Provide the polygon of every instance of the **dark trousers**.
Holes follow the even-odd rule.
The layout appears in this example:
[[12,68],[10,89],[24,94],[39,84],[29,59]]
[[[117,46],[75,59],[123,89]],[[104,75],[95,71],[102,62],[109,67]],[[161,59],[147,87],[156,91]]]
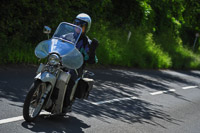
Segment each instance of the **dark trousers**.
[[65,97],[63,107],[71,106],[73,102],[75,99],[74,97],[72,101],[70,101],[70,97],[72,92],[72,89],[75,84],[75,81],[83,75],[83,71],[85,67],[85,64],[83,64],[78,70],[77,68],[77,73],[75,70],[71,70],[69,71],[71,75],[71,77],[69,81],[65,95]]

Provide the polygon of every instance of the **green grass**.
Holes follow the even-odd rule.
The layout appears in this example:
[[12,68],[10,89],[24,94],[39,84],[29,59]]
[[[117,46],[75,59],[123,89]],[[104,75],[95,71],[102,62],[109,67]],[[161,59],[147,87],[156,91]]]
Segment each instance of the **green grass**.
[[[95,32],[97,38],[99,39],[100,43],[97,53],[99,60],[100,63],[104,65],[114,65],[131,67],[146,68],[170,68],[172,63],[168,53],[162,51],[158,45],[156,45],[153,39],[153,35],[150,33],[144,34],[144,31],[141,29],[132,29],[131,32],[132,34],[129,41],[127,43],[127,39],[129,31],[129,30],[121,32],[120,30],[109,30],[104,27],[97,33]],[[105,33],[103,35],[99,34],[101,33]]]
[[[179,37],[175,37],[169,32],[158,35],[148,32],[143,27],[135,28],[130,28],[127,30],[109,28],[109,26],[105,24],[98,24],[100,25],[95,25],[89,35],[92,40],[93,36],[99,40],[100,44],[97,50],[97,55],[99,62],[98,64],[108,66],[106,65],[122,66],[138,68],[163,69],[200,69],[200,49],[194,53],[191,49],[184,46],[181,39]],[[15,38],[15,39],[5,42],[3,46],[0,47],[0,64],[39,64],[37,57],[34,55],[34,51],[36,44],[27,43],[23,42],[20,38]],[[129,30],[132,34],[128,42],[127,40]]]
[[199,69],[200,67],[200,54],[196,53],[193,52],[191,48],[189,48],[184,45],[183,45],[182,41],[179,37],[175,38],[169,33],[165,33],[167,34],[161,34],[161,35],[156,37],[156,41],[162,48],[162,50],[168,53],[172,61],[172,68],[177,69]]
[[12,43],[8,44],[5,46],[1,48],[0,57],[0,64],[38,64],[38,60],[34,54],[34,47],[29,44],[23,44],[23,42],[19,43],[22,45],[16,45]]
[[129,30],[123,31],[118,30],[120,29],[111,30],[107,27],[103,25],[103,29],[98,27],[98,32],[93,32],[94,35],[99,39],[100,43],[97,53],[99,60],[100,64],[105,65],[112,65],[132,67],[142,68],[161,69],[165,68],[165,69],[169,68],[176,69],[200,69],[200,54],[198,52],[194,53],[191,49],[188,48],[183,45],[181,39],[178,37],[174,38],[172,34],[168,33],[164,33],[160,35],[153,35],[152,33],[148,33],[143,27],[135,28],[130,29],[132,34],[128,43],[127,38]]

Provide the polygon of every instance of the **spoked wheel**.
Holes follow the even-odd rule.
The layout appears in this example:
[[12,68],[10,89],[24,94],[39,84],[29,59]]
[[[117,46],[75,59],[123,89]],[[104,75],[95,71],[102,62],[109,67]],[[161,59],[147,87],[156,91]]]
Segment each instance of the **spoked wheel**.
[[29,122],[33,121],[39,114],[41,112],[43,105],[45,99],[42,98],[44,94],[44,93],[46,90],[46,83],[41,82],[40,80],[37,80],[31,85],[30,90],[27,95],[24,103],[23,110],[23,116],[26,121]]

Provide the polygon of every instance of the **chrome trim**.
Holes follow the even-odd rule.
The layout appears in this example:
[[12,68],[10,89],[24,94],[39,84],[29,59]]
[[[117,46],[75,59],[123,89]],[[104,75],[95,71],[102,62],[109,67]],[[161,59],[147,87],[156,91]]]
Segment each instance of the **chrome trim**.
[[40,63],[40,67],[39,65],[37,72],[36,70],[36,74],[40,74],[38,73],[42,72],[43,68],[44,70],[45,65],[42,63]]
[[52,74],[48,72],[42,72],[44,73],[40,73],[37,75],[36,76],[34,79],[38,79],[42,81],[43,82],[47,82],[51,83],[51,84],[53,88],[56,82],[56,77]]
[[70,97],[70,101],[72,101],[77,87],[78,83],[81,78],[78,78],[75,82],[74,87],[73,85],[72,91]]

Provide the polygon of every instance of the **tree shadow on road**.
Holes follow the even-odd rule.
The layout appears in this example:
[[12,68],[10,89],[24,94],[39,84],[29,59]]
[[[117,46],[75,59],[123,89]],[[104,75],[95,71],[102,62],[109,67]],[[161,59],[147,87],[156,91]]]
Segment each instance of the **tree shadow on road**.
[[[190,82],[182,78],[175,75],[171,75],[171,74],[160,71],[156,71],[152,70],[151,71],[145,70],[147,71],[140,70],[138,71],[106,70],[101,72],[101,74],[96,73],[96,81],[94,89],[92,91],[88,100],[94,102],[110,100],[117,98],[121,98],[135,96],[140,98],[141,94],[145,91],[149,92],[156,91],[167,91],[172,88],[170,88],[169,84],[174,82],[177,86],[182,85],[195,84],[195,82]],[[174,119],[163,110],[163,106],[157,105],[141,99],[135,99],[133,100],[120,101],[116,102],[103,104],[98,106],[91,104],[78,101],[73,108],[73,111],[78,114],[81,114],[88,117],[96,117],[104,121],[109,122],[109,119],[117,119],[129,123],[137,122],[140,123],[147,123],[156,126],[160,126],[166,128],[155,120],[156,119],[159,121],[164,121],[178,125],[182,121]],[[175,92],[167,92],[166,94],[185,101],[192,102],[183,96],[178,94]],[[103,76],[97,76],[99,75],[105,75]]]
[[[107,93],[110,91],[109,88],[113,88],[119,92],[131,96],[129,95],[136,96],[140,96],[145,90],[149,93],[159,91],[169,91],[169,89],[180,89],[182,85],[183,86],[193,85],[198,84],[175,75],[173,75],[164,71],[152,70],[126,70],[128,71],[121,70],[117,70],[113,69],[115,70],[106,70],[101,72],[100,74],[99,70],[96,75],[96,80],[97,82],[95,84],[97,89],[91,93],[94,93],[97,97],[91,100],[94,100],[101,96],[101,99],[108,96],[109,95],[112,97],[114,94],[110,95],[112,93]],[[190,101],[186,99],[182,96],[178,94],[175,92],[168,92],[167,94],[171,95],[177,98],[190,102]],[[104,75],[104,77],[98,76],[99,75]],[[100,94],[100,90],[106,90],[101,92]]]
[[35,67],[21,66],[14,67],[12,68],[13,67],[4,68],[0,68],[0,98],[4,98],[11,101],[18,102],[23,102],[30,87],[34,80],[35,73],[36,69]]
[[[95,102],[110,100],[117,98],[131,97],[133,96],[140,97],[144,91],[148,92],[157,91],[165,91],[169,90],[169,84],[172,83],[179,85],[195,84],[195,82],[190,82],[186,80],[175,75],[160,71],[148,70],[129,70],[125,71],[121,70],[98,70],[94,71],[96,75],[95,80],[96,82],[94,87],[88,100]],[[142,99],[136,99],[132,100],[129,100],[103,104],[100,106],[98,106],[84,102],[78,100],[73,106],[73,110],[75,113],[89,117],[95,117],[99,119],[107,122],[111,122],[110,119],[115,119],[123,121],[129,123],[147,123],[156,126],[160,126],[165,128],[165,126],[156,121],[164,121],[175,124],[182,122],[173,118],[164,111],[162,106],[154,104]],[[0,84],[0,98],[4,98],[14,102],[23,102],[27,93],[29,87],[33,80],[35,69],[30,75],[29,70],[24,70],[24,72],[12,73],[12,77],[7,76],[5,79],[8,83],[4,82]],[[35,126],[33,128],[36,132],[40,130],[46,132],[53,130],[54,129],[45,129],[39,124],[45,123],[49,123],[45,121],[47,120],[42,120],[38,122],[41,123],[35,122]],[[80,126],[76,127],[80,132],[82,131],[80,127],[89,126],[76,118],[71,117],[72,123],[78,122]],[[182,96],[174,92],[167,93],[167,94],[179,99],[189,101]],[[65,127],[66,126],[71,130],[67,125],[60,124],[62,125],[54,128],[58,131],[62,131],[59,128],[67,130]],[[19,79],[19,74],[23,74],[23,78],[21,75]],[[63,120],[67,123],[69,119]],[[5,80],[3,79],[0,78],[0,80]],[[52,124],[53,122],[50,120]]]
[[158,105],[152,104],[146,101],[138,99],[133,99],[135,100],[121,101],[115,102],[98,105],[88,104],[90,103],[79,102],[73,106],[73,112],[83,115],[87,117],[94,117],[98,119],[108,123],[112,123],[112,120],[119,120],[130,124],[135,123],[139,123],[143,124],[144,123],[149,124],[155,126],[159,126],[165,128],[167,128],[166,127],[158,122],[156,121],[163,121],[171,123],[178,125],[181,121],[173,118],[165,112],[162,110],[162,106]]
[[191,76],[199,79],[200,77],[200,71],[194,70],[189,70],[187,71],[181,70],[177,71],[175,71],[175,72],[186,75],[187,76]]
[[64,116],[66,117],[60,116],[55,116],[41,115],[41,116],[37,118],[34,122],[30,123],[26,122],[23,122],[21,125],[25,128],[34,132],[54,133],[61,133],[65,132],[70,133],[81,133],[85,132],[82,130],[90,127],[90,126],[77,118],[72,116]]

